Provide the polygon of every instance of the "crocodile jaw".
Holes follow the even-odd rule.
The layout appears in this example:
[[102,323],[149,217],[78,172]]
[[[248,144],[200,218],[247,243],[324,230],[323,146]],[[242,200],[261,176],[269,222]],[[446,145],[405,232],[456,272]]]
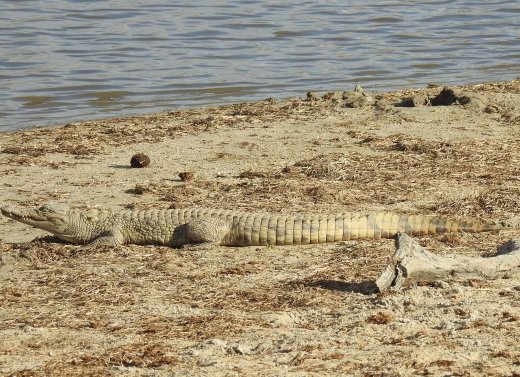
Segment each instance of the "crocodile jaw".
[[12,219],[26,224],[35,227],[51,232],[61,238],[65,238],[70,239],[68,234],[68,209],[46,205],[41,207],[33,209],[24,209],[8,206],[3,206],[0,210],[3,215]]

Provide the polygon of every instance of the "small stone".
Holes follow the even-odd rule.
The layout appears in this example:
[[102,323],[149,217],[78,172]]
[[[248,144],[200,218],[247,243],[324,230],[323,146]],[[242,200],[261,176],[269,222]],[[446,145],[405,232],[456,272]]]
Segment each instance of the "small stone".
[[150,158],[146,155],[142,153],[138,153],[134,155],[133,155],[130,162],[132,168],[143,168],[148,166],[150,162]]
[[181,180],[184,181],[190,181],[194,179],[195,179],[195,173],[193,172],[180,172],[178,175]]
[[374,103],[374,98],[366,93],[360,85],[356,84],[353,91],[346,91],[342,93],[343,106],[349,108],[361,108]]
[[458,98],[458,93],[455,92],[454,89],[448,87],[444,87],[438,95],[431,99],[431,102],[430,100],[432,106],[448,106],[456,103],[456,102]]
[[416,107],[420,106],[427,105],[429,100],[427,96],[423,94],[416,94],[412,96],[404,98],[399,105],[401,107]]
[[331,92],[328,92],[324,94],[322,98],[325,100],[334,101],[340,101],[343,97],[343,92],[341,91],[335,91]]
[[365,106],[368,105],[369,99],[364,93],[354,92],[344,92],[342,96],[344,106],[350,108],[360,108]]
[[307,93],[307,100],[310,101],[314,101],[319,99],[317,95],[313,92],[309,91]]
[[391,101],[385,98],[378,98],[380,99],[376,99],[374,104],[374,108],[379,111],[390,111],[393,109],[394,105]]

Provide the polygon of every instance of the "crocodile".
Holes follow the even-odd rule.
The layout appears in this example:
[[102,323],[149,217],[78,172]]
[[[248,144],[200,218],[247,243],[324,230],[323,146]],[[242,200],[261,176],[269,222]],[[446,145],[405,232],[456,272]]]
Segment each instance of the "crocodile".
[[72,209],[66,206],[46,204],[38,208],[29,209],[6,206],[0,208],[2,214],[12,219],[52,233],[62,240],[91,247],[130,244],[148,245],[152,244],[179,247],[206,248],[219,245],[228,246],[305,245],[358,239],[391,238],[401,231],[410,235],[421,235],[460,231],[469,232],[479,232],[501,229],[497,225],[480,222],[476,220],[458,220],[435,216],[404,214],[383,211],[366,213],[350,212],[320,215],[292,215],[242,212],[230,210],[202,208],[133,210],[110,211],[94,209],[88,210]]

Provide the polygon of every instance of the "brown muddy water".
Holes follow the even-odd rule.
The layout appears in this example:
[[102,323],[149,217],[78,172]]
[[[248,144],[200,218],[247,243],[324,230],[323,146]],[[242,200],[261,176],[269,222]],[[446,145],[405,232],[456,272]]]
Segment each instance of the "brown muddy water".
[[349,90],[357,83],[370,90],[386,90],[407,87],[420,87],[430,83],[465,83],[514,79],[520,74],[520,1],[397,1],[389,0],[367,1],[191,1],[55,0],[41,1],[0,1],[0,131],[127,114],[153,112],[186,107],[213,105],[275,97],[303,96],[307,90]]

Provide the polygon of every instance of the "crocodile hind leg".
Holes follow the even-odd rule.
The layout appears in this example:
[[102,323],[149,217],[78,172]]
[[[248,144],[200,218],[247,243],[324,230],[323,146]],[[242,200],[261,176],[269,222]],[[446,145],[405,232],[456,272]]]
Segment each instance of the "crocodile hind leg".
[[231,233],[232,226],[230,222],[224,219],[214,218],[197,218],[199,219],[194,219],[185,225],[186,237],[186,244],[182,246],[186,249],[195,250],[207,249],[221,245],[223,245],[226,240]]

